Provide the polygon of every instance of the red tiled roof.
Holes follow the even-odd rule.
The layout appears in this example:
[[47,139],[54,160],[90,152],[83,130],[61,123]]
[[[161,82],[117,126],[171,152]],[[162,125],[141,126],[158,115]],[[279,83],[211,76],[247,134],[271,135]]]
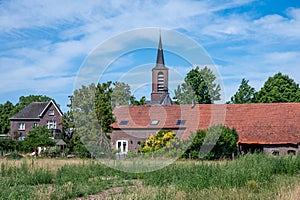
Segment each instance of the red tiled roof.
[[[239,136],[239,143],[245,143],[268,144],[285,144],[287,143],[296,144],[300,142],[300,103],[274,103],[270,104],[209,104],[183,105],[161,106],[162,105],[148,106],[122,106],[115,108],[114,112],[117,122],[112,124],[113,129],[141,129],[160,128],[169,129],[186,128],[182,139],[185,139],[189,137],[190,133],[200,129],[205,129],[213,125],[223,124],[231,128],[235,128]],[[180,119],[186,120],[185,125],[176,125],[176,121]],[[159,120],[159,125],[150,125],[151,120]],[[127,125],[119,125],[118,123],[123,120],[128,120]]]

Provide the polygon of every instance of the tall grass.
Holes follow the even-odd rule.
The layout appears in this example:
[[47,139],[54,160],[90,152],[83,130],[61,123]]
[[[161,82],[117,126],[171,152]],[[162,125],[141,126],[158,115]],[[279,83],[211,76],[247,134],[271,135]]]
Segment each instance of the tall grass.
[[273,157],[262,154],[256,154],[250,155],[250,154],[233,161],[228,161],[209,163],[204,162],[202,163],[191,162],[189,165],[184,162],[177,162],[161,170],[145,174],[143,177],[145,184],[154,186],[176,185],[180,190],[187,191],[194,189],[201,190],[201,189],[217,187],[222,188],[242,187],[252,183],[262,184],[269,183],[275,175],[280,175],[284,174],[292,176],[298,174],[300,169],[300,156],[294,157],[290,156],[282,157]]
[[[78,197],[87,197],[92,194],[96,195],[113,188],[117,188],[121,187],[126,188],[117,194],[117,198],[124,199],[132,198],[149,199],[193,199],[193,197],[206,198],[211,195],[214,199],[218,199],[218,195],[230,197],[230,193],[237,194],[232,199],[244,198],[257,199],[266,197],[261,193],[265,193],[271,196],[279,196],[278,190],[285,191],[285,187],[293,188],[293,184],[300,180],[299,169],[300,171],[300,156],[294,156],[274,157],[261,154],[245,155],[234,161],[217,161],[213,162],[197,161],[178,161],[162,169],[148,173],[128,173],[112,169],[103,165],[96,160],[79,160],[75,161],[65,160],[56,160],[61,165],[56,165],[56,168],[51,168],[48,164],[53,162],[54,165],[55,160],[29,160],[24,159],[15,163],[9,162],[2,162],[0,174],[0,199],[70,199]],[[135,191],[127,190],[128,186],[132,187],[137,179],[142,182],[142,186],[137,186]],[[115,198],[112,194],[106,198]],[[254,196],[248,196],[249,191]],[[147,194],[150,190],[152,197]],[[100,194],[98,199],[103,199]],[[42,165],[41,162],[47,162]]]

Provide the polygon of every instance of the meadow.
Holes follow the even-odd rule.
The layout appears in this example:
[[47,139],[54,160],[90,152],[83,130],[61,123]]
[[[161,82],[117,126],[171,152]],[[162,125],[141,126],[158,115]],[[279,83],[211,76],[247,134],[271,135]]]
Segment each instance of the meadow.
[[203,161],[179,160],[168,166],[156,171],[145,173],[131,173],[115,170],[102,164],[97,160],[71,159],[46,159],[24,158],[17,160],[0,159],[1,170],[0,175],[0,199],[291,199],[295,200],[300,198],[300,156],[281,156],[275,157],[262,154],[252,154],[243,156],[233,161],[228,160],[218,161]]

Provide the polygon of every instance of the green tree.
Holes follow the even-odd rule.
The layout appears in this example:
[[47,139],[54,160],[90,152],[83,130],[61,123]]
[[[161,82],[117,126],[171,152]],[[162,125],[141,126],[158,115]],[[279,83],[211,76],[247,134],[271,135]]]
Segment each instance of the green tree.
[[107,83],[98,84],[96,88],[95,99],[95,108],[96,114],[97,116],[103,132],[112,132],[113,128],[110,126],[114,121],[115,123],[115,119],[113,116],[111,101],[113,90],[111,87],[111,82],[107,82]]
[[231,97],[231,101],[229,103],[235,104],[239,104],[252,103],[253,101],[255,90],[255,89],[248,84],[249,81],[243,78],[241,84],[238,89],[238,91]]
[[78,136],[81,141],[90,152],[102,154],[105,153],[110,152],[110,144],[109,139],[106,133],[111,131],[112,129],[109,125],[114,122],[114,118],[112,113],[111,100],[111,92],[112,94],[111,81],[106,83],[98,84],[91,84],[87,87],[88,86],[83,86],[79,89],[75,90],[72,99],[72,113],[74,118],[75,126],[74,132],[72,136],[72,142],[77,142],[76,145],[80,145],[80,142],[74,141]]
[[194,91],[193,90],[191,85],[186,82],[185,82],[180,85],[177,86],[177,89],[175,89],[175,95],[174,99],[178,100],[176,102],[176,103],[181,104],[187,104],[196,103],[196,96]]
[[49,130],[44,126],[37,126],[39,127],[35,127],[33,130],[29,131],[28,135],[24,140],[22,143],[23,148],[25,152],[31,152],[35,149],[33,148],[42,147],[54,146],[55,144],[55,143],[50,137],[51,135]]
[[111,98],[111,103],[113,108],[120,105],[129,105],[130,101],[131,94],[130,87],[128,84],[121,82],[115,82],[113,83],[114,87],[112,91]]
[[22,141],[18,140],[13,140],[9,138],[4,138],[0,139],[0,150],[3,151],[21,151],[22,149]]
[[[77,131],[76,131],[74,118],[73,113],[72,104],[73,100],[73,96],[70,96],[70,99],[71,103],[67,106],[71,109],[65,113],[64,114],[62,118],[63,140],[67,143],[67,153],[75,153],[80,157],[90,157],[91,155],[82,142],[80,136]],[[78,90],[74,93],[78,94]]]
[[214,103],[214,101],[220,100],[220,92],[221,90],[220,85],[215,83],[216,77],[213,73],[213,71],[207,67],[205,67],[201,69],[200,70],[198,66],[196,68],[191,70],[187,75],[184,80],[185,82],[178,86],[178,88],[174,90],[175,94],[175,97],[173,98],[177,99],[177,103],[182,104],[198,103],[201,104],[209,104]]
[[67,112],[63,114],[61,123],[62,127],[63,138],[66,139],[71,138],[74,131],[75,124],[72,112],[70,109],[68,112],[67,110]]
[[267,81],[264,84],[260,91],[256,92],[254,96],[254,102],[259,103],[266,103],[285,102],[299,102],[300,100],[300,95],[299,84],[298,84],[292,79],[288,76],[281,73],[276,73],[273,77],[269,77]]
[[236,142],[238,141],[238,135],[235,129],[231,129],[228,127],[221,125],[216,125],[218,126],[213,126],[205,130],[199,130],[191,136],[192,143],[191,144],[186,151],[185,156],[187,159],[190,155],[193,158],[202,158],[207,159],[211,159],[230,158],[233,152],[235,155],[237,152]]
[[75,136],[75,124],[72,109],[72,104],[73,96],[69,96],[70,100],[70,104],[69,104],[66,106],[70,109],[68,111],[63,114],[61,122],[62,128],[62,133],[64,141],[67,143],[67,153],[72,152],[74,151],[74,147],[79,140],[80,142],[80,138],[78,137],[79,138],[75,141],[74,141],[76,137]]
[[146,103],[146,97],[144,96],[140,98],[142,99],[138,100],[135,100],[137,99],[133,96],[131,96],[130,99],[130,105],[145,105]]
[[11,102],[8,101],[4,104],[0,104],[0,134],[8,134],[10,130],[10,122],[9,118],[13,116],[15,107],[14,106]]

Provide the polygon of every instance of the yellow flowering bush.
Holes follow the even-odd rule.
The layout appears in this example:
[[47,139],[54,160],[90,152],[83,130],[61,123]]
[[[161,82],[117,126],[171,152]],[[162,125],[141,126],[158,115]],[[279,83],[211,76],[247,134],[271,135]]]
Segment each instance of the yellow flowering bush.
[[151,152],[155,151],[164,147],[171,147],[171,144],[174,142],[178,141],[178,139],[175,132],[166,130],[162,130],[153,135],[152,135],[146,140],[145,144],[142,148],[141,151],[144,152]]

